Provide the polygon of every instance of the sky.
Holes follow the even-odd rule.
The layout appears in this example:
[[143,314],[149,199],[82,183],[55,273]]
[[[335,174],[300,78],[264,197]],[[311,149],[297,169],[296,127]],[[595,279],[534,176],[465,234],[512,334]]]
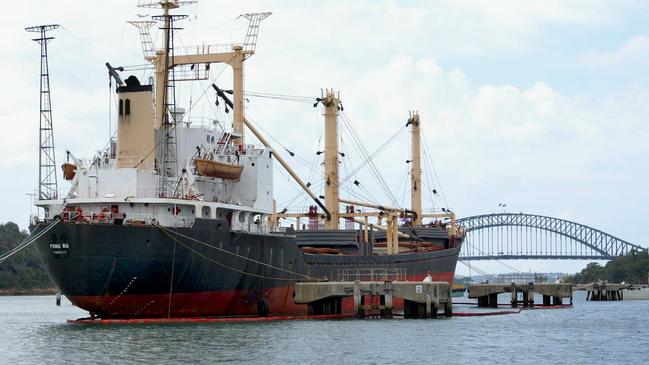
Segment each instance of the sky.
[[[646,26],[649,3],[641,1],[381,1],[200,1],[175,12],[189,15],[176,39],[179,46],[241,42],[248,24],[236,15],[249,12],[270,11],[274,14],[262,22],[256,54],[246,61],[246,91],[315,97],[325,88],[339,89],[345,117],[370,154],[401,129],[375,160],[396,201],[407,204],[408,134],[403,128],[410,110],[420,111],[427,156],[435,167],[424,167],[424,182],[431,182],[445,199],[425,197],[425,207],[449,207],[461,217],[502,211],[497,204],[506,203],[505,211],[540,214],[579,222],[643,246],[649,246],[649,193],[645,183],[649,177],[649,125],[645,122],[649,113],[649,31]],[[38,87],[39,49],[24,28],[36,24],[62,24],[50,46],[50,67],[57,164],[62,164],[66,148],[79,157],[90,157],[105,145],[114,127],[114,98],[109,91],[106,63],[128,66],[144,64],[137,31],[125,21],[159,13],[153,9],[136,8],[136,0],[84,3],[69,0],[53,1],[14,2],[12,15],[1,24],[3,57],[0,120],[0,167],[4,172],[0,181],[5,209],[0,212],[0,222],[13,221],[25,229],[33,209],[28,195],[38,186]],[[305,179],[319,185],[317,151],[321,150],[322,112],[308,103],[249,97],[246,113],[259,126],[298,157],[288,158]],[[196,103],[189,116],[197,121],[212,118],[227,121],[230,116],[215,108],[209,81],[183,88],[180,103]],[[522,271],[579,271],[588,261],[510,261],[505,264]],[[307,205],[309,201],[297,193],[297,187],[276,166],[275,193],[279,205]],[[341,126],[344,177],[362,161],[348,127]],[[391,200],[365,168],[353,176],[364,186],[356,194],[386,203]],[[232,83],[227,70],[217,65],[210,74],[212,81],[226,88]],[[475,263],[489,273],[512,271],[496,262]],[[131,73],[145,80],[150,73],[137,69]],[[342,195],[354,194],[354,186],[344,185]]]

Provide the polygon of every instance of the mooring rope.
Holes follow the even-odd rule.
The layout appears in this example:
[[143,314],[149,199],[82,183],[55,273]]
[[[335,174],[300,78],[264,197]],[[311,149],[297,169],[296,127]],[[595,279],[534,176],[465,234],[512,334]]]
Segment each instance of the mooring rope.
[[272,277],[249,272],[232,267],[207,256],[187,245],[183,242],[177,239],[174,235],[180,236],[208,247],[256,264],[264,266],[309,280],[314,281],[323,281],[323,279],[316,278],[280,267],[276,266],[257,260],[246,257],[224,249],[185,235],[178,232],[161,226],[156,226],[164,233],[177,243],[205,259],[224,268],[246,275],[267,279],[289,281],[298,281],[303,279],[291,278]]
[[19,245],[8,251],[0,255],[0,264],[2,263],[15,254],[19,252],[30,245],[41,237],[54,227],[59,221],[58,217],[50,223],[45,229],[35,235],[31,235],[26,238]]

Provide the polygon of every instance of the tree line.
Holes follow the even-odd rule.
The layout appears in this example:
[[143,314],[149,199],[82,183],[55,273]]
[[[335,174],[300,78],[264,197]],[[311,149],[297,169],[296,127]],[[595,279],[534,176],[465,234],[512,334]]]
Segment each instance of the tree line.
[[618,257],[610,261],[603,266],[596,262],[591,262],[582,270],[574,275],[564,278],[565,281],[578,284],[595,282],[599,280],[606,280],[612,283],[619,283],[623,282],[633,284],[647,284],[649,279],[649,253],[633,251],[625,256]]
[[[54,288],[55,285],[48,274],[40,257],[35,247],[31,245],[20,252],[12,256],[2,263],[0,263],[0,291],[28,291],[36,289],[45,289]],[[4,253],[15,247],[19,244],[28,236],[28,232],[20,230],[17,224],[10,222],[0,224],[0,254]]]

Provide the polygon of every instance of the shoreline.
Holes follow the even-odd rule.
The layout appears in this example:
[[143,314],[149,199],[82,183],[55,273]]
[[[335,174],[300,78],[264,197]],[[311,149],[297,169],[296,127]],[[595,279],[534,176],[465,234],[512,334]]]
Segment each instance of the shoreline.
[[12,288],[4,289],[0,289],[0,296],[21,296],[44,295],[56,295],[59,291],[59,289],[55,287],[51,288],[40,288],[24,289]]

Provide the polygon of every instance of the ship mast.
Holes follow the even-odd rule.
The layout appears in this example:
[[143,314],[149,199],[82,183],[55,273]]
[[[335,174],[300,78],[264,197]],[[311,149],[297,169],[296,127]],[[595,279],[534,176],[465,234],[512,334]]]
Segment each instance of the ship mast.
[[32,32],[39,33],[40,37],[32,39],[41,45],[40,100],[40,116],[39,139],[39,178],[38,199],[43,200],[58,199],[58,194],[57,177],[56,168],[51,103],[49,73],[47,44],[55,37],[47,37],[46,32],[52,30],[59,28],[59,25],[54,24],[50,25],[42,25],[25,28],[26,32]]
[[234,55],[230,62],[233,72],[233,124],[234,144],[243,145],[245,141],[244,136],[245,131],[244,126],[244,61],[254,54],[258,37],[259,27],[261,21],[273,14],[267,11],[262,13],[249,13],[240,15],[239,18],[244,18],[249,21],[249,25],[244,42],[243,46],[236,45],[232,47]]
[[[158,161],[160,177],[159,196],[168,196],[169,191],[177,181],[178,167],[176,157],[175,128],[176,124],[175,95],[175,81],[207,80],[211,63],[221,63],[229,65],[233,71],[233,115],[232,136],[234,145],[244,145],[244,61],[254,54],[257,42],[260,22],[272,14],[269,12],[244,14],[240,16],[248,20],[249,25],[244,44],[234,44],[227,50],[219,46],[202,45],[175,50],[173,43],[173,22],[187,16],[170,15],[168,11],[182,5],[196,3],[196,0],[140,0],[137,6],[147,8],[162,8],[165,14],[154,19],[164,21],[164,49],[159,51],[154,51],[149,30],[152,23],[139,21],[129,22],[139,29],[145,59],[155,65],[156,80],[155,91],[155,128],[159,130]],[[174,70],[178,67],[182,68],[177,76]],[[176,191],[171,191],[171,196],[175,195]]]
[[321,101],[325,108],[324,117],[325,115],[325,147],[324,151],[325,185],[325,206],[331,215],[325,223],[325,229],[337,229],[339,221],[339,162],[338,139],[338,117],[340,106],[339,93],[338,95],[332,90],[326,90],[325,94],[322,96]]
[[411,170],[411,208],[415,213],[415,217],[412,223],[414,225],[422,225],[422,205],[421,182],[421,164],[420,141],[420,120],[418,112],[411,112],[407,124],[411,126],[412,136],[412,151]]
[[163,86],[163,94],[161,99],[164,101],[164,111],[162,117],[162,127],[160,131],[159,156],[158,162],[160,166],[159,172],[160,176],[159,193],[159,197],[176,196],[175,186],[170,193],[170,188],[175,185],[178,171],[176,136],[177,117],[175,102],[175,70],[170,65],[174,55],[173,24],[175,20],[185,19],[188,16],[182,15],[170,15],[169,10],[170,6],[167,6],[163,2],[164,12],[162,19],[164,22],[164,75],[162,80]]
[[175,80],[175,73],[173,65],[174,53],[174,40],[173,33],[175,29],[173,25],[174,21],[185,19],[187,15],[172,15],[168,12],[184,4],[193,3],[197,1],[164,0],[160,1],[140,1],[138,6],[148,8],[162,8],[165,13],[161,16],[156,16],[152,18],[163,22],[164,40],[162,54],[157,58],[163,62],[163,66],[156,69],[157,82],[156,99],[156,121],[161,121],[155,125],[159,127],[159,138],[157,158],[159,176],[158,197],[176,196],[175,188],[178,172],[176,134]]

